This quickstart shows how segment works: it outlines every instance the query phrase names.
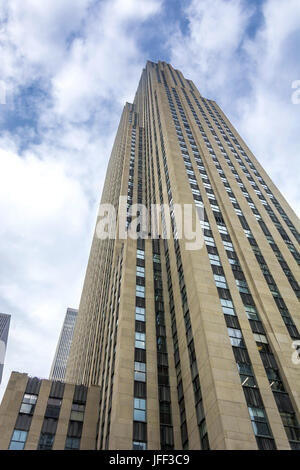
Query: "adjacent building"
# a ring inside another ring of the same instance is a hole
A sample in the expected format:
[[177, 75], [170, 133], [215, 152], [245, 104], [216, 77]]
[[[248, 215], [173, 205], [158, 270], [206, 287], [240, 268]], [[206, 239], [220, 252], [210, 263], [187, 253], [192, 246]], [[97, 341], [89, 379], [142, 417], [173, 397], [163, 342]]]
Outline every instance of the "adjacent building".
[[65, 377], [66, 367], [67, 363], [72, 340], [77, 316], [78, 310], [70, 308], [68, 308], [66, 312], [55, 354], [51, 368], [50, 373], [49, 379], [52, 380], [64, 381]]
[[90, 450], [95, 449], [97, 432], [97, 426], [100, 388], [96, 386], [87, 387], [82, 385], [66, 384], [62, 382], [42, 379], [31, 377], [24, 373], [12, 372], [0, 408], [0, 450], [7, 450]]
[[0, 313], [0, 384], [1, 384], [3, 372], [5, 355], [6, 351], [8, 336], [10, 323], [11, 315], [3, 313]]

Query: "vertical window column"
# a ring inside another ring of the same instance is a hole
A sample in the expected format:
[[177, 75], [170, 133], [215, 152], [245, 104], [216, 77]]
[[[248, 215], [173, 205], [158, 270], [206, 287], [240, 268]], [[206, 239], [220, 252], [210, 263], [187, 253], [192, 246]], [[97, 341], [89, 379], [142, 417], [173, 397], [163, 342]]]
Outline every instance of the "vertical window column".
[[53, 382], [51, 388], [44, 417], [42, 428], [38, 445], [38, 450], [51, 450], [53, 446], [60, 412], [63, 395], [64, 391], [64, 383], [60, 382]]
[[133, 423], [133, 450], [147, 450], [147, 409], [146, 386], [146, 320], [145, 297], [145, 239], [137, 238], [136, 275], [136, 300], [135, 323], [135, 346], [134, 369], [134, 400]]
[[27, 384], [20, 408], [16, 423], [14, 429], [8, 449], [11, 450], [23, 450], [27, 439], [31, 424], [41, 384], [41, 380], [34, 378], [29, 378]]
[[80, 446], [84, 417], [87, 395], [87, 387], [82, 385], [78, 386], [76, 384], [75, 388], [69, 421], [67, 436], [65, 446], [65, 450], [79, 450]]
[[159, 398], [160, 425], [161, 447], [162, 450], [171, 450], [174, 448], [173, 427], [172, 422], [171, 399], [169, 379], [169, 371], [167, 347], [166, 336], [164, 307], [163, 290], [161, 272], [161, 264], [159, 240], [154, 239], [152, 242], [153, 264], [154, 297], [155, 305], [156, 329], [157, 351], [157, 363]]

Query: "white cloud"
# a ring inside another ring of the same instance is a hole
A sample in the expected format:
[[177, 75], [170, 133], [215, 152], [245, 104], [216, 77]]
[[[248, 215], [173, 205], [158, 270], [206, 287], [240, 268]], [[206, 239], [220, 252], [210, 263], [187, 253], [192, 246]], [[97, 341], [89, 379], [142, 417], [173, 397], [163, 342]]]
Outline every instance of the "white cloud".
[[295, 59], [300, 43], [299, 25], [300, 19], [300, 5], [298, 1], [291, 0], [283, 4], [277, 0], [268, 0], [264, 6], [264, 25], [256, 37], [245, 45], [245, 50], [249, 53], [249, 57], [254, 65], [250, 78], [253, 92], [248, 98], [244, 97], [240, 104], [240, 124], [241, 132], [252, 145], [252, 149], [273, 180], [296, 212], [300, 214], [300, 198], [299, 189], [300, 185], [299, 162], [300, 137], [299, 130], [300, 106], [292, 104], [292, 82], [298, 78], [299, 69]]
[[7, 71], [8, 77], [18, 84], [24, 84], [24, 80], [32, 80], [32, 73], [38, 77], [43, 73], [54, 73], [66, 56], [65, 43], [70, 34], [79, 29], [91, 0], [71, 0], [44, 2], [37, 0], [25, 0], [21, 3], [17, 0], [11, 0], [5, 9], [8, 20], [5, 25], [3, 34], [4, 44], [3, 51], [11, 67]]
[[48, 231], [49, 225], [58, 223], [61, 216], [61, 224], [65, 224], [64, 229], [66, 233], [80, 230], [81, 221], [76, 217], [72, 206], [76, 206], [79, 216], [87, 212], [86, 202], [79, 182], [69, 179], [61, 164], [52, 159], [39, 160], [35, 155], [29, 154], [21, 157], [11, 152], [0, 150], [0, 163], [1, 167], [0, 180], [0, 211], [7, 216], [0, 228], [0, 233], [17, 229], [21, 236], [26, 236], [29, 227], [29, 236], [32, 237], [32, 228], [36, 234], [35, 240], [42, 235], [36, 231], [42, 229], [44, 239]]
[[99, 110], [102, 100], [109, 99], [123, 105], [128, 96], [134, 97], [137, 81], [145, 61], [139, 49], [132, 25], [140, 20], [145, 20], [149, 15], [156, 14], [160, 8], [160, 1], [115, 0], [114, 2], [105, 2], [97, 12], [90, 15], [87, 23], [79, 38], [75, 39], [63, 65], [52, 80], [55, 111], [60, 114], [69, 113], [71, 120], [84, 121], [89, 117], [90, 110]]
[[[92, 218], [86, 197], [78, 181], [68, 176], [63, 165], [50, 159], [41, 160], [32, 154], [20, 156], [10, 151], [0, 150], [0, 209], [1, 217], [0, 238], [1, 278], [0, 287], [1, 309], [12, 314], [11, 329], [5, 370], [18, 369], [38, 374], [41, 369], [46, 376], [52, 359], [51, 354], [55, 347], [63, 315], [68, 305], [78, 304], [80, 291], [88, 250], [88, 242], [92, 227]], [[40, 363], [35, 372], [34, 366]]]
[[202, 1], [192, 0], [185, 12], [188, 23], [188, 30], [186, 34], [178, 30], [175, 35], [169, 39], [171, 51], [171, 61], [174, 66], [180, 68], [186, 76], [200, 83], [202, 92], [215, 92], [219, 87], [219, 92], [224, 94], [224, 87], [228, 91], [231, 79], [229, 71], [238, 73], [241, 65], [234, 58], [242, 42], [245, 29], [251, 13], [252, 9], [246, 8], [241, 0], [231, 0], [227, 1], [221, 0]]
[[[21, 3], [17, 0], [12, 0], [7, 7], [8, 20], [4, 24], [0, 47], [4, 64], [1, 77], [10, 86], [17, 87], [36, 80], [45, 80], [55, 100], [56, 106], [55, 110], [64, 113], [72, 106], [76, 107], [78, 118], [81, 113], [81, 120], [87, 118], [88, 111], [84, 105], [94, 108], [93, 96], [107, 99], [109, 93], [118, 97], [120, 103], [129, 90], [133, 94], [135, 85], [131, 80], [144, 64], [144, 58], [141, 54], [136, 36], [136, 32], [143, 22], [160, 11], [162, 0], [108, 0], [100, 2], [89, 0], [74, 0], [43, 2], [36, 0], [26, 0]], [[117, 92], [122, 90], [122, 96]]]

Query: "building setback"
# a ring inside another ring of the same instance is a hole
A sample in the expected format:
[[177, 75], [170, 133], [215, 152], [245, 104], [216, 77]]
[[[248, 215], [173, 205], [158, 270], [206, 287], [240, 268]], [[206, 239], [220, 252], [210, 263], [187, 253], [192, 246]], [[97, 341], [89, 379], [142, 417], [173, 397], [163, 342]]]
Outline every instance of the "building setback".
[[53, 361], [50, 372], [49, 379], [52, 380], [64, 381], [65, 377], [66, 367], [67, 363], [72, 340], [77, 316], [78, 310], [70, 308], [68, 308], [65, 317]]
[[95, 449], [97, 430], [99, 395], [100, 389], [96, 386], [86, 387], [82, 385], [67, 384], [57, 381], [53, 381], [31, 377], [24, 373], [12, 372], [0, 408], [0, 450], [71, 450], [75, 449], [86, 450]]
[[11, 315], [2, 313], [0, 313], [0, 384], [1, 384], [3, 372], [5, 355], [6, 351], [8, 336], [10, 323]]

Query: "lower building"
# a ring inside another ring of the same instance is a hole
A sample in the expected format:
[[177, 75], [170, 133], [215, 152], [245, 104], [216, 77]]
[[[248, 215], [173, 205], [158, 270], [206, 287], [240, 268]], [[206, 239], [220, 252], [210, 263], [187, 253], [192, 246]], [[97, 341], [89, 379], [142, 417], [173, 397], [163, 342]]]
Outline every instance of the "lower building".
[[10, 321], [11, 316], [8, 314], [0, 313], [0, 384], [1, 384], [4, 365], [4, 361], [5, 357], [8, 336]]
[[25, 373], [12, 372], [0, 408], [0, 450], [70, 450], [74, 449], [87, 450], [94, 450], [96, 445], [100, 387], [69, 384], [58, 381], [53, 381], [29, 376]]

